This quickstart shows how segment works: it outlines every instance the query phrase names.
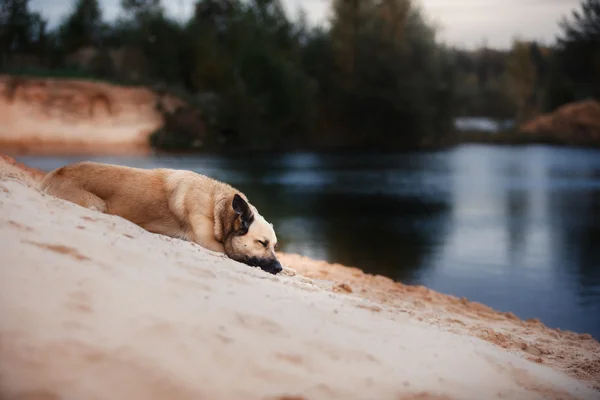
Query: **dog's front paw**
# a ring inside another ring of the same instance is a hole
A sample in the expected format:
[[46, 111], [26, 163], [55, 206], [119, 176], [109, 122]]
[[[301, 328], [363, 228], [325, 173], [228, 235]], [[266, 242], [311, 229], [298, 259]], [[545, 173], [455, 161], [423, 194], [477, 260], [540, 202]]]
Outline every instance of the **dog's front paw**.
[[293, 269], [285, 267], [283, 267], [282, 271], [277, 275], [286, 276], [293, 276], [297, 275], [297, 272]]

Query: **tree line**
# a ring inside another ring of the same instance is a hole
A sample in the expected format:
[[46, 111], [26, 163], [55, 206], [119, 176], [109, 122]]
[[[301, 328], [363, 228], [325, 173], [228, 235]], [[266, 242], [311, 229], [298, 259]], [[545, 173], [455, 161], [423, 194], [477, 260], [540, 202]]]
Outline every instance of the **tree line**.
[[[441, 45], [421, 9], [409, 0], [332, 0], [331, 19], [326, 27], [309, 25], [303, 12], [295, 20], [286, 14], [279, 0], [198, 0], [190, 17], [183, 21], [169, 16], [160, 0], [122, 0], [120, 16], [113, 22], [105, 21], [98, 0], [75, 0], [71, 11], [51, 30], [45, 17], [29, 9], [29, 0], [0, 0], [0, 70], [5, 73], [23, 73], [90, 78], [162, 88], [181, 95], [201, 110], [210, 134], [208, 144], [249, 149], [348, 148], [398, 149], [441, 144], [453, 139], [455, 116], [483, 116], [522, 122], [565, 103], [600, 96], [600, 0], [583, 0], [573, 14], [557, 24], [558, 41], [549, 46], [516, 40], [511, 50], [503, 51], [483, 46], [474, 52]], [[196, 135], [166, 127], [157, 146], [190, 147]]]

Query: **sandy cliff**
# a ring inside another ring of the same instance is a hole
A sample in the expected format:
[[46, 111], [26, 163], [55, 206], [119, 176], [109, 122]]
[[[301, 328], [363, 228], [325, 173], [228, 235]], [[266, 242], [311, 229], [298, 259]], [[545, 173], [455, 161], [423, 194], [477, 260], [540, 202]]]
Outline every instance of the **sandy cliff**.
[[552, 113], [542, 115], [524, 124], [520, 129], [521, 133], [529, 134], [533, 138], [547, 138], [561, 143], [579, 145], [600, 145], [600, 102], [593, 100], [570, 103], [560, 107]]
[[118, 217], [103, 215], [41, 193], [34, 188], [40, 173], [0, 158], [0, 241], [2, 248], [0, 279], [0, 398], [21, 400], [118, 399], [468, 399], [600, 399], [600, 344], [588, 335], [549, 329], [537, 321], [522, 321], [511, 314], [497, 312], [485, 306], [437, 293], [425, 288], [407, 286], [379, 276], [370, 276], [357, 269], [315, 261], [297, 255], [281, 254], [282, 263], [298, 272], [297, 276], [273, 276], [235, 262], [193, 244], [150, 233]]
[[148, 151], [148, 136], [163, 124], [163, 117], [156, 109], [156, 103], [160, 100], [163, 107], [168, 111], [185, 104], [180, 100], [171, 96], [160, 96], [151, 90], [141, 87], [127, 87], [97, 82], [74, 80], [50, 79], [31, 79], [4, 75], [0, 77], [0, 149], [22, 153], [32, 152], [39, 153], [72, 152], [70, 151], [100, 153], [107, 149], [113, 154], [120, 151], [128, 153]]

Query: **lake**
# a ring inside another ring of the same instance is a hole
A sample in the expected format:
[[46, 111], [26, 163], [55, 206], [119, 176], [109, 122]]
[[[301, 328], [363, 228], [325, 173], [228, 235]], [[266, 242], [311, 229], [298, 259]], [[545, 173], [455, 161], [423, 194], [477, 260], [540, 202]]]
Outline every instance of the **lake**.
[[281, 250], [361, 268], [367, 272], [385, 275], [403, 283], [424, 285], [435, 290], [481, 302], [501, 311], [510, 311], [522, 318], [538, 318], [551, 327], [590, 333], [600, 340], [600, 151], [542, 146], [506, 147], [470, 145], [442, 151], [395, 154], [325, 155], [307, 153], [238, 157], [199, 156], [99, 157], [16, 157], [19, 161], [47, 170], [75, 161], [86, 159], [146, 168], [161, 167], [188, 169], [225, 181], [244, 191], [265, 217], [274, 224], [279, 237]]

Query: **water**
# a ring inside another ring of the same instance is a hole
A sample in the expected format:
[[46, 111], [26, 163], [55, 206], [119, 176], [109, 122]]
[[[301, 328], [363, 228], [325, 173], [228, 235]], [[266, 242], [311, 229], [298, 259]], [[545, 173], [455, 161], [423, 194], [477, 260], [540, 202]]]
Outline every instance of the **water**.
[[[310, 153], [237, 158], [206, 156], [159, 156], [135, 158], [111, 157], [93, 157], [98, 161], [141, 167], [164, 167], [190, 169], [230, 183], [246, 193], [250, 199], [275, 226], [282, 250], [361, 268], [368, 272], [382, 274], [404, 283], [424, 285], [438, 291], [479, 301], [501, 311], [510, 311], [522, 318], [538, 318], [551, 327], [590, 333], [600, 340], [600, 151], [533, 146], [521, 147], [464, 146], [452, 150], [392, 155], [319, 155]], [[20, 157], [19, 161], [44, 169], [51, 169], [84, 157]]]

